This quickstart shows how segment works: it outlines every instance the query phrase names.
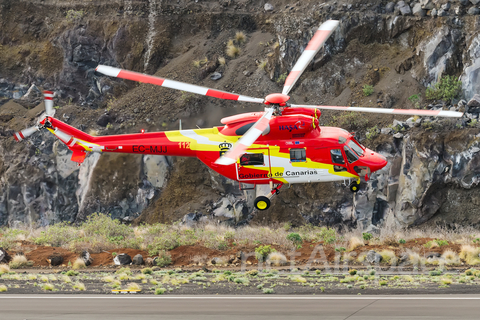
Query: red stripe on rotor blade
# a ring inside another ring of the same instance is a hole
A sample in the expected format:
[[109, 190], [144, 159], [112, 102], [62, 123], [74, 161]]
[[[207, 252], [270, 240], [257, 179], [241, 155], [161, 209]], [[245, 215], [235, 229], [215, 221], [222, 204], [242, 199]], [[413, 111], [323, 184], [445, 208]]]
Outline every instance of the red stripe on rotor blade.
[[18, 132], [18, 134], [22, 140], [25, 139], [25, 138], [22, 132], [20, 132], [22, 131]]
[[162, 86], [165, 80], [166, 79], [150, 76], [135, 72], [123, 70], [121, 70], [118, 75], [119, 76], [116, 77], [130, 80], [137, 81], [144, 83], [148, 83], [156, 85]]
[[53, 97], [51, 97], [45, 96], [44, 99], [47, 100], [53, 100]]
[[320, 45], [327, 39], [329, 35], [332, 31], [330, 30], [317, 30], [317, 31], [314, 36], [311, 40], [307, 46], [305, 50], [313, 50], [313, 51], [317, 50]]
[[286, 80], [284, 85], [287, 86], [291, 86], [294, 82], [297, 77], [300, 73], [300, 71], [291, 71]]
[[[433, 115], [431, 116], [437, 115], [439, 114], [441, 110], [413, 110], [415, 114], [422, 115]], [[398, 109], [394, 109], [393, 113], [400, 114], [412, 114], [412, 110]]]
[[44, 94], [54, 94], [54, 92], [52, 91], [44, 91]]
[[234, 94], [220, 91], [209, 89], [208, 90], [205, 96], [208, 96], [222, 99], [229, 100], [238, 100], [239, 96], [239, 95]]
[[258, 129], [262, 131], [263, 132], [268, 126], [270, 120], [265, 117], [266, 118], [264, 118], [260, 121], [256, 127]]
[[20, 141], [18, 137], [18, 133], [16, 133], [15, 132], [14, 137], [17, 142]]

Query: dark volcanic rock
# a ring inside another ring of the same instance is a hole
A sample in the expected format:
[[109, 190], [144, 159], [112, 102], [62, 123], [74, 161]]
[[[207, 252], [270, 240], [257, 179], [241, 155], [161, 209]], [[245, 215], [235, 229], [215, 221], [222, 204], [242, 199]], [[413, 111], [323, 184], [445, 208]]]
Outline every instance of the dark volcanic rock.
[[53, 255], [48, 258], [49, 262], [51, 266], [58, 266], [62, 264], [64, 260], [63, 256], [56, 254], [57, 255]]
[[131, 258], [128, 254], [122, 253], [120, 254], [119, 254], [113, 259], [115, 264], [116, 265], [128, 265], [132, 263], [132, 259]]

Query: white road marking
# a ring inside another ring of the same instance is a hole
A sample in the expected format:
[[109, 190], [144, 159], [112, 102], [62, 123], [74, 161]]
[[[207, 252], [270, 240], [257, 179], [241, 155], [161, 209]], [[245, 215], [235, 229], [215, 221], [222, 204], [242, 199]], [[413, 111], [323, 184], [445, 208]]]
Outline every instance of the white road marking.
[[179, 300], [480, 300], [480, 296], [463, 296], [459, 295], [453, 296], [438, 296], [434, 295], [424, 296], [377, 296], [373, 295], [367, 296], [288, 296], [214, 296], [133, 296], [127, 296], [83, 295], [71, 295], [65, 296], [53, 294], [49, 296], [39, 295], [0, 295], [0, 299], [156, 299]]

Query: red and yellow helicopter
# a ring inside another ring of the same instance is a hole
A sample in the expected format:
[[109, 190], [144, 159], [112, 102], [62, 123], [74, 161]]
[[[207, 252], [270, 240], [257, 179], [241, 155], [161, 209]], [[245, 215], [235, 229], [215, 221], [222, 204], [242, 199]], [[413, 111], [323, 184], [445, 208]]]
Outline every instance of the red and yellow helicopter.
[[268, 95], [263, 99], [240, 95], [102, 65], [97, 66], [96, 71], [109, 76], [152, 84], [169, 88], [222, 99], [265, 104], [265, 111], [241, 114], [221, 119], [223, 126], [201, 129], [104, 136], [91, 136], [53, 117], [53, 92], [45, 90], [45, 102], [46, 114], [37, 125], [23, 130], [14, 135], [19, 142], [40, 129], [47, 129], [68, 146], [73, 153], [71, 160], [81, 164], [89, 152], [102, 152], [148, 154], [174, 156], [196, 157], [209, 167], [227, 178], [251, 185], [270, 184], [271, 192], [267, 195], [255, 198], [255, 207], [259, 210], [267, 210], [270, 206], [270, 199], [286, 184], [354, 180], [350, 185], [351, 192], [358, 191], [361, 176], [368, 180], [372, 173], [383, 168], [388, 163], [385, 157], [363, 146], [355, 140], [354, 136], [341, 128], [319, 126], [320, 109], [411, 115], [454, 117], [461, 117], [463, 113], [448, 111], [370, 108], [289, 104], [289, 93], [308, 65], [337, 27], [340, 21], [330, 20], [320, 26], [285, 81], [283, 92]]

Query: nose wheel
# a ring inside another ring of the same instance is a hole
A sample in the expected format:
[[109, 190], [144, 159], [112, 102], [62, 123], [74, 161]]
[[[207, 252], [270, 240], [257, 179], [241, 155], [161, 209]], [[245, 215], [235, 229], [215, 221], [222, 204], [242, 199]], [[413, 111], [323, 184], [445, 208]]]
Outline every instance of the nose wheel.
[[351, 192], [356, 193], [359, 191], [360, 187], [359, 183], [355, 181], [350, 184], [350, 188]]

